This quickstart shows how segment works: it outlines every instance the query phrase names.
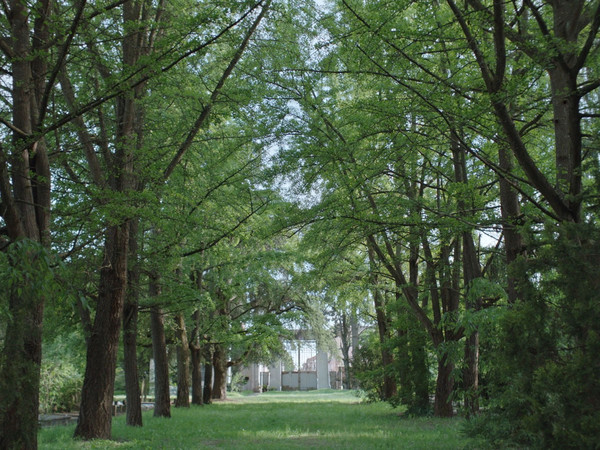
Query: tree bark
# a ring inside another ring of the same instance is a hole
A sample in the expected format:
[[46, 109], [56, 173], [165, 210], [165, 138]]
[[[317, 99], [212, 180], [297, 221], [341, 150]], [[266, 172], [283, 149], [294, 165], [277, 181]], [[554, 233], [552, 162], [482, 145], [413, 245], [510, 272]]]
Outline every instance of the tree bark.
[[75, 430], [75, 436], [87, 439], [110, 439], [111, 433], [112, 407], [117, 353], [122, 312], [127, 284], [127, 257], [129, 233], [128, 224], [110, 227], [107, 234], [104, 261], [100, 274], [100, 287], [94, 324], [87, 351], [86, 366], [78, 424]]
[[1, 373], [0, 382], [1, 409], [0, 422], [0, 448], [37, 448], [38, 415], [39, 405], [39, 390], [42, 338], [43, 297], [37, 293], [23, 296], [13, 292], [10, 297], [10, 308], [13, 315], [7, 326], [3, 351], [4, 362]]
[[[351, 341], [352, 357], [355, 355], [359, 348], [359, 327], [357, 313], [354, 306], [350, 316], [351, 326]], [[353, 389], [357, 388], [356, 378], [351, 367], [351, 376], [349, 380], [349, 388]]]
[[[589, 6], [597, 10], [585, 12], [582, 6], [575, 6], [572, 1], [559, 0], [551, 3], [553, 11], [553, 29], [555, 38], [563, 42], [564, 46], [555, 54], [551, 63], [546, 66], [550, 79], [550, 86], [552, 97], [554, 133], [555, 139], [555, 160], [558, 189], [564, 197], [564, 201], [572, 212], [574, 221], [578, 223], [581, 219], [582, 165], [582, 137], [580, 108], [581, 94], [577, 86], [579, 74], [590, 52], [590, 48], [579, 53], [577, 43], [583, 33], [593, 33], [586, 38], [594, 38], [598, 31], [598, 24], [591, 14], [598, 14], [597, 6]], [[582, 26], [585, 22], [589, 23], [590, 27]]]
[[213, 359], [213, 368], [214, 372], [212, 398], [215, 399], [226, 400], [227, 396], [226, 386], [227, 382], [227, 354], [222, 344], [217, 344], [214, 346]]
[[378, 282], [374, 267], [375, 261], [375, 255], [369, 246], [369, 258], [371, 265], [371, 272], [370, 276], [371, 280], [374, 305], [376, 313], [376, 318], [379, 337], [381, 355], [382, 359], [383, 377], [383, 387], [382, 392], [383, 396], [383, 400], [389, 400], [396, 394], [397, 390], [396, 383], [390, 372], [391, 365], [393, 362], [393, 356], [389, 347], [389, 326], [385, 308], [385, 304], [384, 299], [378, 287]]
[[[451, 417], [453, 413], [452, 403], [450, 399], [454, 388], [454, 380], [452, 374], [454, 364], [447, 352], [442, 348], [441, 343], [456, 341], [457, 337], [451, 326], [449, 326], [432, 336], [433, 342], [438, 352], [438, 368], [434, 404], [434, 416], [439, 417]], [[458, 311], [460, 300], [460, 272], [461, 250], [460, 239], [456, 239], [453, 243], [442, 246], [440, 261], [440, 272], [439, 277], [441, 281], [440, 296], [443, 312], [453, 314]]]
[[[429, 370], [427, 362], [426, 345], [426, 336], [424, 330], [407, 317], [407, 322], [409, 325], [407, 328], [407, 352], [410, 357], [410, 383], [414, 394], [414, 398], [412, 404], [419, 414], [425, 414], [429, 409]], [[420, 231], [410, 230], [411, 234], [409, 244], [410, 253], [409, 264], [409, 272], [410, 288], [415, 298], [418, 298], [418, 294], [417, 289], [420, 283], [419, 253]], [[417, 186], [416, 181], [409, 185], [410, 198], [417, 199]], [[427, 296], [423, 296], [421, 308], [425, 309], [427, 306]], [[420, 215], [420, 208], [416, 208], [416, 213]], [[401, 292], [401, 286], [397, 286], [397, 291]], [[422, 197], [422, 192], [419, 192], [419, 197]], [[406, 311], [407, 316], [411, 311]], [[400, 249], [396, 251], [399, 253]]]
[[[500, 179], [500, 199], [505, 252], [505, 258], [507, 266], [507, 291], [509, 303], [514, 304], [518, 299], [522, 297], [519, 277], [514, 272], [511, 267], [520, 255], [525, 254], [525, 248], [521, 234], [517, 228], [521, 219], [521, 211], [518, 199], [518, 195], [505, 176]], [[499, 146], [499, 164], [501, 168], [507, 175], [511, 173], [513, 169], [512, 158], [510, 152], [502, 145]]]
[[344, 376], [343, 385], [344, 389], [350, 389], [351, 370], [350, 367], [350, 348], [351, 344], [350, 340], [349, 317], [348, 313], [346, 311], [342, 311], [338, 324], [339, 336], [341, 341], [341, 345], [340, 349], [342, 353], [342, 357], [344, 366]]
[[[465, 406], [468, 415], [479, 413], [479, 330], [476, 328], [467, 336], [465, 344], [465, 366], [463, 372], [463, 380], [465, 392]], [[464, 281], [466, 298], [465, 307], [468, 310], [475, 311], [479, 310], [481, 306], [481, 302], [479, 298], [472, 298], [473, 294], [471, 290], [474, 280], [483, 276], [476, 253], [472, 235], [471, 232], [463, 232], [463, 277]]]
[[[398, 394], [401, 404], [410, 406], [412, 404], [413, 390], [412, 367], [408, 344], [408, 332], [405, 326], [397, 329], [396, 344], [395, 348], [397, 360]], [[399, 321], [406, 322], [406, 311], [404, 310], [399, 311]]]
[[[27, 3], [15, 0], [3, 3], [10, 35], [4, 42], [8, 51], [3, 49], [11, 65], [2, 77], [11, 77], [12, 95], [12, 123], [14, 127], [11, 148], [9, 153], [0, 145], [0, 212], [6, 229], [1, 233], [7, 235], [10, 245], [2, 249], [10, 253], [16, 241], [30, 241], [48, 249], [50, 245], [50, 171], [45, 141], [41, 139], [34, 142], [33, 135], [43, 119], [42, 99], [52, 86], [46, 86], [47, 65], [48, 23], [52, 12], [48, 0], [36, 2], [35, 11], [29, 10]], [[44, 304], [49, 293], [44, 290], [34, 289], [24, 276], [23, 281], [14, 285], [11, 292], [6, 292], [8, 299], [8, 308], [11, 318], [7, 325], [0, 361], [0, 448], [37, 448], [40, 367], [42, 351], [42, 328]], [[21, 270], [19, 261], [20, 257], [26, 257], [28, 266], [33, 270], [47, 270], [38, 263], [42, 255], [32, 248], [27, 248], [25, 254], [9, 257], [9, 264], [16, 274]], [[35, 16], [34, 29], [30, 29], [30, 22]], [[32, 272], [32, 276], [41, 276]]]
[[192, 404], [199, 405], [203, 404], [202, 382], [201, 363], [202, 358], [201, 355], [201, 351], [200, 347], [196, 346], [192, 346], [191, 349], [192, 380]]
[[389, 334], [387, 319], [384, 309], [385, 308], [382, 294], [379, 289], [375, 288], [373, 293], [377, 318], [377, 323], [380, 341], [382, 361], [383, 371], [383, 390], [384, 400], [389, 400], [396, 394], [397, 388], [395, 380], [390, 371], [392, 365], [394, 361], [393, 355], [389, 346]]
[[[192, 316], [194, 323], [194, 327], [191, 334], [189, 345], [190, 346], [192, 370], [192, 404], [203, 405], [202, 380], [201, 366], [202, 358], [202, 348], [200, 344], [200, 338], [199, 334], [200, 330], [200, 310], [195, 310]], [[194, 275], [194, 280], [198, 289], [202, 290], [202, 273], [199, 269]]]
[[124, 347], [124, 364], [126, 399], [126, 424], [130, 426], [143, 426], [141, 410], [141, 394], [137, 357], [137, 327], [138, 307], [137, 303], [125, 304], [123, 317], [124, 327], [123, 337]]
[[[170, 408], [169, 375], [168, 368], [168, 359], [164, 326], [164, 315], [162, 309], [157, 305], [151, 306], [151, 327], [153, 356], [155, 364], [155, 390], [154, 417], [171, 417]], [[159, 296], [161, 291], [157, 274], [151, 277], [150, 292], [151, 296], [155, 298]]]
[[[468, 415], [475, 414], [479, 411], [478, 391], [479, 387], [479, 330], [475, 329], [467, 336], [464, 351], [465, 366], [463, 370], [463, 381], [465, 392], [464, 402]], [[467, 311], [477, 311], [480, 307], [480, 299], [473, 298], [473, 282], [478, 278], [483, 277], [471, 230], [462, 231], [462, 254], [463, 276], [465, 299], [465, 307]], [[451, 146], [455, 175], [455, 182], [464, 184], [467, 189], [468, 179], [464, 146], [461, 146], [457, 130], [451, 132]], [[464, 197], [460, 196], [457, 202], [458, 214], [466, 215], [472, 205], [468, 205]]]
[[427, 361], [427, 352], [426, 333], [420, 328], [414, 326], [409, 331], [409, 350], [411, 355], [412, 369], [412, 375], [414, 387], [414, 405], [419, 411], [426, 412], [429, 408], [429, 367]]
[[189, 386], [190, 374], [190, 347], [188, 342], [184, 316], [182, 313], [178, 313], [175, 317], [177, 338], [178, 339], [177, 350], [177, 373], [178, 377], [177, 386], [177, 397], [175, 403], [175, 407], [190, 407], [190, 402], [189, 398], [190, 392]]
[[467, 337], [465, 344], [465, 367], [463, 371], [463, 380], [465, 391], [465, 396], [464, 400], [467, 416], [473, 415], [479, 413], [479, 331], [475, 330], [471, 335]]
[[436, 382], [436, 386], [434, 408], [434, 415], [437, 417], [452, 417], [454, 414], [451, 400], [451, 396], [454, 386], [454, 381], [452, 375], [452, 373], [454, 366], [446, 354], [444, 354], [438, 357], [438, 373]]
[[213, 369], [212, 364], [213, 356], [212, 345], [207, 344], [205, 351], [204, 379], [203, 398], [203, 404], [212, 404], [213, 379]]
[[[129, 242], [129, 217], [121, 217], [122, 223], [108, 227], [105, 245], [105, 258], [101, 269], [98, 301], [92, 334], [87, 351], [87, 360], [78, 425], [75, 430], [75, 436], [85, 439], [110, 439], [111, 435], [112, 407], [118, 342], [127, 286]], [[135, 131], [137, 114], [135, 97], [131, 95], [117, 97], [116, 108], [117, 124], [115, 136], [115, 152], [110, 162], [117, 170], [107, 176], [112, 191], [125, 195], [133, 188], [133, 154], [135, 147]], [[122, 40], [123, 64], [132, 67], [139, 57], [138, 33], [132, 33]], [[139, 5], [127, 0], [123, 5], [123, 24], [130, 23], [139, 19]]]
[[581, 176], [579, 172], [581, 164], [581, 149], [582, 139], [580, 126], [579, 99], [577, 92], [577, 74], [572, 74], [570, 70], [559, 64], [549, 71], [551, 85], [556, 149], [555, 154], [555, 161], [557, 173], [557, 185], [562, 193], [575, 196], [567, 200], [573, 210], [578, 211], [580, 200], [576, 198], [581, 190]]
[[138, 246], [137, 237], [139, 218], [130, 222], [129, 238], [130, 268], [128, 272], [128, 289], [124, 307], [123, 320], [124, 369], [125, 377], [126, 403], [126, 424], [130, 426], [143, 426], [141, 410], [141, 395], [137, 357], [137, 338], [138, 304], [140, 274], [137, 259]]

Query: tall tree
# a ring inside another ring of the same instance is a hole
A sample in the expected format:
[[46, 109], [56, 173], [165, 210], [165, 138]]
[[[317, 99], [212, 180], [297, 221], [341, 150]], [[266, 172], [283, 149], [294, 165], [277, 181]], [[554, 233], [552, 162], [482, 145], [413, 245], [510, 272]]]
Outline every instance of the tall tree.
[[[127, 278], [130, 229], [129, 212], [124, 212], [124, 218], [107, 227], [104, 248], [104, 259], [100, 272], [97, 307], [92, 332], [90, 337], [79, 419], [74, 435], [89, 439], [96, 437], [109, 438], [111, 433], [111, 418], [116, 358], [122, 314], [127, 288]], [[144, 94], [144, 82], [131, 86], [131, 91], [116, 97], [114, 141], [115, 154], [104, 154], [109, 158], [105, 163], [113, 169], [111, 174], [102, 174], [93, 148], [87, 153], [88, 162], [99, 186], [127, 195], [135, 187], [134, 170], [134, 158], [136, 135], [141, 128], [138, 122], [141, 118], [138, 101]], [[152, 35], [139, 26], [142, 19], [142, 2], [127, 1], [123, 4], [122, 27], [133, 27], [132, 31], [121, 39], [123, 72], [128, 72], [136, 67], [141, 57], [153, 46]], [[70, 83], [65, 73], [62, 85], [68, 92]], [[70, 103], [74, 105], [74, 98], [70, 92]], [[81, 134], [87, 133], [85, 129], [80, 129]]]
[[150, 294], [156, 303], [151, 308], [151, 326], [153, 357], [155, 365], [155, 397], [153, 415], [156, 417], [171, 417], [170, 408], [170, 394], [169, 371], [168, 357], [165, 330], [165, 315], [159, 303], [159, 298], [161, 291], [160, 277], [156, 272], [150, 276]]
[[189, 386], [190, 378], [190, 361], [191, 357], [186, 328], [185, 321], [183, 314], [179, 313], [175, 316], [177, 339], [177, 398], [175, 404], [176, 407], [190, 407], [190, 390]]
[[[587, 272], [595, 263], [585, 249], [595, 246], [588, 237], [596, 234], [595, 219], [589, 215], [591, 204], [585, 200], [594, 191], [591, 185], [586, 186], [586, 160], [598, 158], [595, 151], [584, 151], [586, 146], [584, 129], [590, 125], [587, 120], [598, 115], [586, 113], [592, 94], [599, 87], [596, 55], [598, 30], [600, 26], [600, 5], [596, 2], [581, 1], [541, 3], [526, 1], [519, 6], [498, 1], [488, 2], [470, 1], [460, 6], [451, 0], [447, 3], [479, 70], [478, 76], [485, 89], [492, 114], [502, 130], [503, 144], [510, 149], [519, 168], [536, 192], [539, 201], [533, 202], [537, 210], [544, 218], [544, 229], [556, 235], [549, 247], [574, 255], [580, 253], [577, 259], [580, 272]], [[545, 343], [533, 345], [548, 350], [532, 361], [527, 369], [520, 371], [519, 392], [531, 392], [533, 379], [545, 378], [544, 394], [534, 389], [532, 395], [542, 397], [559, 389], [549, 380], [568, 379], [572, 382], [589, 385], [589, 380], [582, 379], [581, 363], [589, 358], [596, 347], [590, 340], [589, 318], [598, 316], [598, 310], [590, 307], [588, 294], [595, 287], [594, 276], [578, 280], [576, 289], [568, 285], [574, 282], [573, 274], [554, 257], [537, 259], [544, 267], [538, 288], [554, 284], [552, 271], [558, 272], [558, 311], [552, 302], [540, 301], [540, 292], [523, 282], [520, 287], [511, 286], [512, 301], [521, 300], [514, 317], [530, 317], [531, 310], [536, 310], [542, 323], [531, 322], [524, 334], [532, 333], [536, 326], [543, 328], [545, 322], [552, 322], [553, 336], [545, 335]], [[554, 428], [517, 426], [519, 438], [532, 444], [527, 434], [536, 429], [540, 434], [535, 446], [561, 445], [573, 439], [572, 435], [577, 433], [579, 442], [589, 442], [598, 427], [579, 425], [593, 420], [598, 394], [587, 390], [585, 395], [572, 393], [561, 397], [551, 407], [543, 399], [540, 405], [528, 400], [529, 414], [534, 414], [539, 423], [555, 422]], [[524, 94], [513, 92], [513, 86], [524, 77], [537, 79], [538, 94], [550, 104], [550, 120], [540, 124], [544, 145], [552, 150], [545, 154], [539, 150], [539, 141], [524, 138], [525, 130], [537, 125], [541, 115], [532, 118], [523, 106]], [[562, 419], [560, 427], [547, 409], [570, 412], [573, 401], [579, 405], [579, 421], [567, 425], [568, 419]], [[506, 363], [517, 368], [524, 352], [513, 349], [512, 353], [505, 351]], [[520, 423], [519, 414], [504, 413], [499, 416], [513, 423]], [[516, 212], [510, 201], [504, 201], [505, 216], [509, 217]], [[480, 34], [477, 24], [485, 23], [491, 30], [489, 36]], [[513, 261], [518, 250], [518, 240], [513, 239], [510, 248]], [[504, 168], [510, 168], [510, 161], [502, 147], [502, 160]], [[568, 313], [581, 308], [587, 311], [586, 318]], [[545, 313], [556, 310], [556, 321], [549, 319]], [[577, 352], [565, 342], [576, 342]], [[501, 395], [517, 400], [500, 388]], [[524, 128], [521, 124], [525, 117], [529, 117]], [[507, 322], [504, 327], [511, 330], [513, 325]], [[524, 70], [525, 59], [530, 68]]]
[[[18, 274], [23, 255], [31, 262], [30, 268], [40, 270], [39, 275], [22, 273], [20, 281], [11, 284], [6, 292], [11, 319], [7, 327], [0, 366], [0, 446], [7, 448], [37, 448], [37, 421], [39, 398], [39, 377], [41, 354], [41, 338], [44, 304], [49, 293], [27, 279], [31, 276], [43, 278], [45, 253], [50, 246], [50, 188], [51, 176], [47, 145], [44, 136], [49, 127], [58, 128], [59, 124], [50, 115], [52, 97], [56, 87], [56, 74], [66, 58], [74, 35], [78, 29], [85, 2], [56, 6], [47, 0], [25, 3], [18, 1], [4, 2], [0, 34], [3, 97], [12, 117], [2, 113], [1, 122], [8, 130], [2, 132], [2, 139], [10, 144], [0, 146], [0, 211], [2, 230], [1, 240], [3, 252], [22, 245], [8, 260]], [[70, 6], [74, 7], [70, 14], [62, 15]], [[37, 243], [29, 246], [25, 242]]]
[[[105, 252], [105, 262], [101, 271], [99, 295], [94, 326], [97, 331], [93, 332], [89, 348], [79, 421], [75, 435], [85, 438], [109, 437], [111, 421], [109, 405], [112, 401], [116, 352], [121, 316], [126, 289], [129, 224], [135, 213], [125, 208], [108, 228]], [[130, 197], [134, 191], [134, 161], [136, 156], [135, 145], [142, 137], [136, 134], [136, 130], [143, 131], [143, 127], [136, 127], [136, 121], [143, 120], [139, 108], [141, 100], [146, 94], [146, 81], [152, 71], [148, 65], [148, 56], [159, 62], [170, 52], [164, 53], [178, 39], [187, 39], [184, 35], [161, 35], [160, 51], [155, 51], [153, 43], [164, 12], [160, 4], [154, 10], [154, 25], [149, 27], [152, 8], [142, 2], [130, 2], [123, 3], [122, 28], [129, 31], [121, 37], [122, 44], [123, 74], [143, 74], [129, 81], [131, 91], [116, 98], [115, 113], [114, 154], [105, 153], [105, 166], [113, 171], [104, 175], [109, 181], [100, 180], [99, 186], [105, 186], [120, 198]], [[177, 147], [174, 155], [164, 161], [165, 165], [155, 178], [155, 182], [163, 182], [170, 177], [204, 124], [223, 87], [239, 60], [270, 5], [270, 1], [257, 3], [233, 12], [234, 17], [223, 25], [216, 25], [216, 35], [199, 45], [193, 40], [187, 40], [184, 51], [171, 57], [164, 70], [168, 70], [183, 59], [198, 52], [244, 21], [252, 12], [261, 7], [248, 26], [211, 92], [208, 100], [189, 129], [186, 138]], [[94, 153], [90, 151], [87, 155], [92, 174], [102, 175]], [[106, 77], [110, 74], [101, 66], [100, 73]]]

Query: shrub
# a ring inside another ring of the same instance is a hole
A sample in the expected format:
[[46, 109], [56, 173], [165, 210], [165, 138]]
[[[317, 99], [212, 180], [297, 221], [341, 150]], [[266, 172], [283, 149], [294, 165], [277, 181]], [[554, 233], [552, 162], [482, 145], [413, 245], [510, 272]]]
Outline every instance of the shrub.
[[526, 275], [527, 282], [522, 286], [524, 294], [522, 300], [512, 307], [501, 320], [499, 337], [491, 353], [493, 370], [489, 374], [490, 403], [483, 415], [469, 423], [469, 432], [485, 437], [494, 446], [526, 446], [536, 448], [596, 448], [600, 434], [600, 291], [600, 232], [592, 227], [580, 224], [563, 224], [535, 247], [536, 258], [520, 262], [519, 270]]
[[83, 378], [74, 365], [67, 363], [44, 362], [41, 369], [40, 390], [40, 410], [44, 413], [73, 411], [79, 407]]
[[352, 363], [354, 374], [359, 384], [361, 396], [369, 402], [378, 401], [383, 398], [383, 383], [384, 375], [379, 344], [375, 333], [369, 333], [362, 341], [360, 347], [355, 350]]
[[238, 371], [234, 373], [233, 374], [231, 379], [230, 390], [232, 392], [241, 392], [243, 387], [244, 387], [248, 380], [248, 379], [242, 372]]

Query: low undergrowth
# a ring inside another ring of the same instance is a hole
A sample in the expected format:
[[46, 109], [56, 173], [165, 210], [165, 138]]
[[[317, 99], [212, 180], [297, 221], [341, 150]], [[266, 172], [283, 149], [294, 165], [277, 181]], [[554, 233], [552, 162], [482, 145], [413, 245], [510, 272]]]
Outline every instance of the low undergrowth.
[[40, 430], [39, 447], [43, 449], [90, 449], [94, 448], [191, 449], [208, 447], [258, 449], [305, 448], [355, 448], [452, 449], [469, 448], [473, 445], [461, 432], [462, 419], [409, 418], [384, 403], [361, 404], [358, 398], [350, 391], [313, 391], [309, 392], [270, 392], [258, 395], [232, 394], [229, 400], [206, 406], [195, 406], [188, 409], [172, 408], [172, 419], [153, 418], [151, 410], [144, 415], [144, 428], [126, 427], [124, 415], [113, 419], [113, 440], [84, 442], [72, 440], [73, 426]]

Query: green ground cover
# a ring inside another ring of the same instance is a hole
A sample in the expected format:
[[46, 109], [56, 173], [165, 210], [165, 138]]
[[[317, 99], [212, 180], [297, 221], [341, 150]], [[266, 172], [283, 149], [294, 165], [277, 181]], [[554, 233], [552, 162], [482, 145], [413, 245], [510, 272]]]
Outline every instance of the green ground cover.
[[367, 449], [376, 448], [429, 449], [451, 449], [472, 448], [474, 444], [461, 434], [462, 419], [407, 418], [402, 416], [401, 412], [384, 403], [368, 404], [363, 403], [350, 391], [313, 391], [309, 392], [271, 392], [258, 395], [232, 394], [229, 400], [208, 406], [185, 409], [172, 408], [172, 419], [159, 419], [152, 417], [152, 411], [144, 414], [144, 428], [125, 427], [124, 416], [117, 417], [113, 422], [113, 441], [80, 442], [72, 440], [73, 426], [40, 430], [39, 441], [41, 449], [137, 448], [144, 449], [188, 449], [214, 447], [252, 449], [313, 448]]

